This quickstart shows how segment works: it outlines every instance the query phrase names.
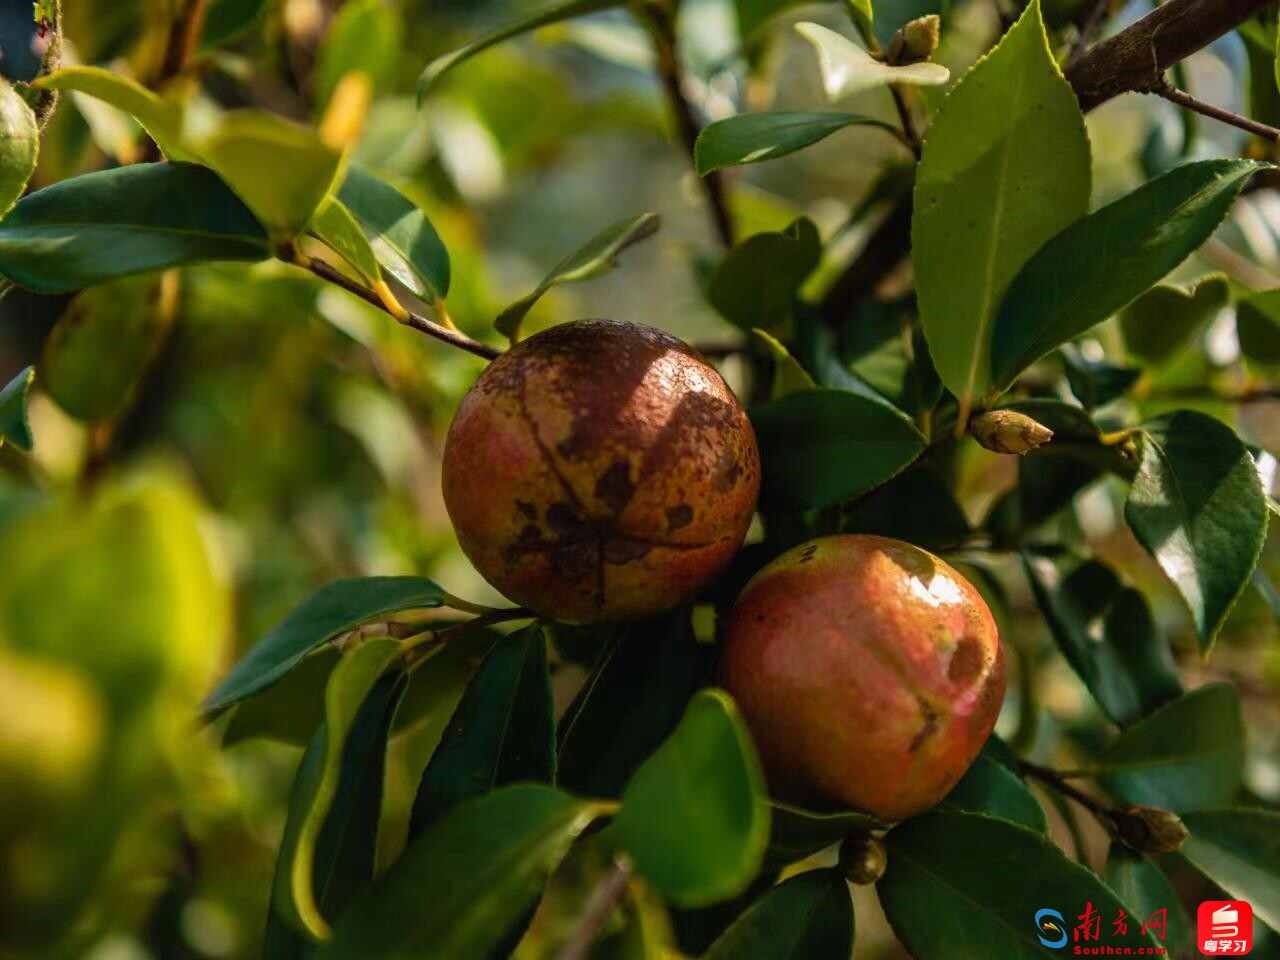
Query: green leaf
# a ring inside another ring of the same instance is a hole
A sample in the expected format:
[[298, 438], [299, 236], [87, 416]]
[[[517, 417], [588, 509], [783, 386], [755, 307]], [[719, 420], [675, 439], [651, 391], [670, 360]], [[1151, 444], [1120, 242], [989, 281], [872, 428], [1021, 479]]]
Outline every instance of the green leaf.
[[364, 229], [378, 261], [387, 272], [412, 292], [428, 302], [447, 296], [450, 284], [450, 263], [447, 250], [427, 217], [415, 204], [387, 182], [356, 167], [350, 167], [337, 196]]
[[1109, 849], [1104, 875], [1107, 884], [1127, 907], [1131, 917], [1139, 923], [1163, 911], [1166, 931], [1164, 941], [1175, 956], [1192, 956], [1194, 951], [1191, 926], [1176, 891], [1158, 867], [1147, 856], [1131, 851], [1120, 842], [1113, 842]]
[[766, 854], [766, 863], [773, 867], [786, 866], [809, 857], [849, 836], [864, 835], [876, 830], [885, 829], [886, 825], [875, 817], [858, 811], [847, 811], [832, 813], [807, 810], [790, 804], [774, 801], [771, 805], [771, 832]]
[[1018, 273], [1000, 305], [991, 346], [992, 386], [1003, 390], [1031, 363], [1110, 316], [1157, 282], [1213, 234], [1249, 177], [1266, 165], [1242, 160], [1208, 160], [1180, 166], [1069, 226], [1042, 246]]
[[737, 22], [739, 37], [746, 47], [754, 46], [759, 37], [760, 29], [765, 26], [779, 14], [789, 8], [800, 5], [806, 0], [734, 0], [733, 4]]
[[70, 415], [85, 422], [114, 421], [128, 407], [138, 382], [164, 343], [173, 322], [173, 303], [166, 304], [160, 278], [154, 274], [122, 279], [87, 289], [75, 296], [46, 339], [39, 366], [40, 380], [46, 392]]
[[368, 238], [354, 216], [338, 198], [329, 199], [319, 210], [310, 225], [310, 231], [336, 252], [369, 283], [380, 281], [381, 277], [378, 260]]
[[541, 626], [536, 624], [502, 638], [493, 645], [475, 673], [421, 779], [413, 806], [410, 835], [415, 835], [464, 801], [517, 781], [554, 782], [556, 761], [554, 709], [547, 661], [546, 644]]
[[[915, 414], [935, 409], [941, 398], [942, 386], [915, 315], [914, 300], [913, 296], [895, 301], [862, 300], [839, 331], [840, 356], [847, 369], [904, 412]], [[844, 386], [836, 382], [828, 382], [827, 386]]]
[[40, 135], [35, 115], [25, 101], [8, 82], [0, 79], [0, 217], [8, 212], [23, 193], [35, 169], [39, 150]]
[[737, 919], [712, 945], [704, 955], [705, 960], [847, 960], [852, 954], [854, 935], [854, 913], [847, 882], [838, 869], [822, 869], [802, 873], [776, 886]]
[[436, 608], [442, 606], [448, 595], [432, 581], [414, 577], [374, 577], [345, 579], [332, 582], [315, 591], [296, 607], [242, 658], [206, 700], [202, 709], [209, 716], [277, 683], [311, 652], [335, 637], [379, 616], [413, 609]]
[[1242, 782], [1244, 758], [1244, 735], [1238, 695], [1230, 684], [1206, 684], [1163, 706], [1122, 733], [1099, 754], [1093, 766], [1106, 790], [1130, 803], [1154, 805], [1178, 812], [1231, 802]]
[[27, 397], [35, 375], [34, 367], [27, 367], [21, 371], [6, 385], [0, 391], [0, 443], [9, 443], [29, 451], [32, 447], [33, 442], [27, 417]]
[[1141, 369], [1134, 367], [1120, 367], [1088, 356], [1074, 344], [1064, 344], [1058, 351], [1071, 390], [1084, 408], [1091, 410], [1124, 396], [1136, 382], [1142, 373]]
[[[950, 92], [930, 127], [917, 173], [912, 227], [913, 255], [923, 329], [942, 381], [960, 401], [963, 414], [993, 383], [989, 360], [997, 311], [1011, 282], [1036, 249], [1087, 211], [1090, 188], [1090, 152], [1083, 119], [1073, 93], [1049, 50], [1038, 2], [1032, 2], [992, 52], [977, 63]], [[1010, 334], [997, 329], [994, 340], [997, 349]]]
[[752, 331], [756, 338], [770, 352], [774, 365], [774, 374], [771, 387], [770, 400], [776, 400], [786, 395], [817, 389], [813, 379], [790, 353], [783, 344], [770, 334], [757, 328]]
[[923, 439], [907, 417], [883, 403], [846, 390], [819, 389], [790, 395], [750, 410], [760, 448], [763, 467], [762, 501], [802, 508], [825, 506], [867, 492], [905, 469], [924, 449]]
[[1179, 590], [1191, 612], [1205, 653], [1211, 649], [1215, 636], [1237, 598], [1245, 590], [1260, 555], [1267, 528], [1267, 507], [1255, 465], [1245, 446], [1230, 428], [1210, 416], [1192, 411], [1178, 411], [1144, 425], [1141, 460], [1124, 511], [1131, 530]]
[[250, 212], [215, 174], [199, 166], [177, 163], [137, 165], [82, 175], [27, 195], [0, 223], [0, 272], [19, 284], [44, 292], [65, 293], [118, 277], [189, 263], [219, 260], [257, 261], [271, 255], [267, 238]]
[[758, 163], [793, 153], [819, 141], [848, 126], [863, 124], [892, 129], [882, 121], [855, 114], [841, 113], [770, 112], [741, 114], [711, 123], [699, 134], [695, 148], [695, 164], [699, 176], [734, 165]]
[[513, 341], [518, 339], [521, 323], [529, 311], [548, 290], [560, 284], [583, 282], [601, 276], [618, 266], [617, 257], [627, 248], [653, 235], [659, 229], [660, 219], [657, 214], [646, 213], [635, 217], [625, 219], [606, 228], [560, 262], [531, 293], [504, 309], [495, 320], [495, 328]]
[[971, 537], [973, 529], [949, 485], [929, 463], [921, 461], [843, 509], [842, 532], [876, 534], [902, 540], [933, 550], [953, 548]]
[[208, 130], [188, 139], [193, 151], [222, 177], [276, 239], [289, 239], [302, 232], [324, 201], [336, 189], [342, 165], [342, 151], [324, 144], [316, 130], [260, 111], [244, 109], [221, 114]]
[[859, 29], [864, 39], [870, 39], [874, 34], [874, 12], [871, 0], [845, 0], [845, 4], [855, 24]]
[[746, 887], [760, 869], [769, 831], [769, 815], [758, 758], [735, 706], [725, 692], [706, 689], [695, 696], [672, 736], [640, 767], [622, 795], [622, 807], [612, 828], [620, 845], [633, 859], [638, 870], [669, 900], [682, 907], [702, 906], [732, 897]]
[[1023, 565], [1037, 602], [1061, 652], [1109, 717], [1122, 727], [1132, 724], [1183, 692], [1168, 645], [1158, 631], [1145, 601], [1138, 591], [1122, 584], [1113, 570], [1098, 561], [1070, 554], [1051, 555], [1023, 552]]
[[327, 646], [305, 657], [274, 686], [241, 702], [235, 709], [223, 734], [222, 745], [224, 749], [255, 738], [263, 738], [301, 747], [307, 746], [324, 720], [324, 694], [329, 677], [341, 658], [341, 652], [334, 646]]
[[1113, 934], [1111, 926], [1122, 908], [1121, 902], [1089, 869], [1071, 860], [1042, 834], [1008, 822], [971, 813], [938, 812], [911, 819], [887, 834], [888, 868], [877, 889], [889, 923], [912, 956], [925, 960], [959, 957], [999, 957], [1003, 960], [1042, 960], [1047, 954], [1039, 935], [1057, 936], [1037, 926], [1037, 911], [1048, 908], [1062, 910], [1061, 919], [1052, 918], [1064, 932], [1073, 927], [1089, 903], [1100, 921], [1102, 944], [1110, 947], [1149, 950], [1158, 945], [1153, 938], [1140, 935], [1137, 923], [1129, 923], [1127, 935]]
[[418, 96], [420, 102], [442, 75], [460, 63], [490, 47], [514, 37], [560, 21], [624, 5], [628, 0], [560, 0], [518, 21], [500, 28], [479, 38], [452, 52], [437, 58], [427, 65], [418, 80]]
[[182, 143], [183, 111], [178, 103], [163, 99], [133, 80], [100, 67], [88, 66], [70, 66], [41, 78], [32, 85], [38, 88], [81, 93], [102, 101], [132, 116], [143, 128], [168, 159], [187, 162], [201, 162], [199, 158]]
[[[636, 770], [676, 728], [694, 692], [701, 686], [708, 669], [709, 648], [699, 644], [692, 630], [689, 608], [683, 607], [651, 620], [586, 629], [587, 639], [600, 647], [598, 656], [585, 683], [564, 714], [558, 730], [558, 780], [561, 785], [585, 795], [618, 796]], [[557, 625], [557, 644], [566, 628]]]
[[1168, 362], [1183, 348], [1188, 340], [1223, 308], [1230, 301], [1230, 288], [1225, 274], [1215, 273], [1201, 278], [1188, 286], [1162, 285], [1155, 286], [1123, 309], [1120, 318], [1128, 354], [1147, 364], [1156, 365]]
[[549, 787], [534, 785], [509, 786], [461, 805], [410, 842], [402, 856], [352, 903], [337, 925], [332, 942], [319, 953], [320, 960], [401, 960], [429, 956], [461, 960], [488, 960], [514, 927], [536, 904], [546, 880], [576, 837], [607, 809], [603, 804], [577, 800]]
[[387, 0], [353, 0], [342, 5], [328, 26], [318, 52], [314, 77], [316, 109], [322, 112], [341, 77], [349, 72], [360, 71], [368, 76], [376, 92], [388, 78], [399, 57], [404, 27], [398, 7]]
[[744, 331], [760, 328], [772, 333], [778, 333], [789, 321], [794, 301], [802, 284], [818, 265], [823, 248], [816, 226], [807, 218], [796, 219], [784, 232], [755, 234], [732, 249], [717, 266], [707, 283], [707, 299], [724, 317]]
[[1246, 900], [1252, 905], [1255, 915], [1275, 931], [1280, 932], [1280, 812], [1260, 809], [1217, 809], [1189, 812], [1183, 816], [1183, 822], [1191, 834], [1179, 852], [1209, 878], [1233, 897]]
[[[373, 638], [346, 652], [329, 678], [325, 695], [325, 721], [304, 758], [290, 802], [289, 818], [281, 845], [273, 896], [275, 909], [296, 928], [318, 939], [327, 939], [331, 928], [321, 909], [333, 879], [347, 885], [358, 878], [340, 872], [335, 878], [335, 868], [339, 866], [341, 842], [320, 849], [324, 832], [343, 831], [349, 824], [359, 829], [363, 824], [351, 824], [353, 809], [360, 798], [362, 782], [375, 781], [380, 797], [382, 763], [391, 716], [391, 690], [403, 688], [390, 676], [379, 698], [371, 695], [401, 647], [400, 640], [388, 637]], [[368, 881], [373, 873], [373, 843], [360, 843], [358, 854], [365, 862], [358, 879]], [[375, 836], [380, 804], [362, 811], [372, 818]], [[362, 715], [365, 721], [359, 736], [354, 735]]]
[[1242, 299], [1237, 306], [1237, 330], [1242, 354], [1251, 364], [1266, 369], [1280, 367], [1280, 289], [1261, 292]]
[[209, 49], [232, 39], [252, 25], [259, 17], [267, 5], [267, 0], [212, 0], [205, 16], [200, 39], [200, 49]]
[[998, 761], [984, 754], [980, 754], [960, 781], [941, 802], [938, 810], [956, 810], [981, 814], [1015, 823], [1043, 834], [1048, 833], [1048, 824], [1042, 806], [1020, 777]]
[[823, 85], [829, 101], [834, 102], [865, 91], [893, 84], [903, 86], [942, 86], [950, 80], [950, 72], [945, 66], [927, 61], [903, 65], [892, 65], [876, 60], [862, 47], [840, 34], [816, 23], [804, 22], [796, 25], [796, 31], [812, 44], [817, 53], [823, 80]]

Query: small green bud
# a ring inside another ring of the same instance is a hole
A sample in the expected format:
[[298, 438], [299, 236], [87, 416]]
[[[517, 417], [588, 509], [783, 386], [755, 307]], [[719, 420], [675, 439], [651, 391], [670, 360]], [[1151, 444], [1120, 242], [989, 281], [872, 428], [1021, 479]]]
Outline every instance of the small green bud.
[[930, 14], [910, 21], [895, 34], [890, 43], [886, 57], [888, 63], [894, 65], [903, 65], [930, 60], [936, 50], [939, 41], [940, 27], [940, 17], [936, 14]]
[[840, 845], [839, 864], [848, 881], [856, 885], [869, 885], [879, 880], [887, 867], [887, 852], [882, 840], [868, 834], [857, 836], [849, 836]]
[[1111, 817], [1119, 837], [1126, 845], [1137, 851], [1147, 853], [1171, 853], [1177, 851], [1189, 836], [1189, 831], [1177, 815], [1161, 808], [1143, 805], [1133, 805], [1114, 812]]
[[993, 410], [978, 415], [972, 418], [969, 425], [970, 432], [983, 447], [996, 453], [1023, 455], [1047, 443], [1053, 436], [1052, 430], [1028, 416], [1011, 410]]

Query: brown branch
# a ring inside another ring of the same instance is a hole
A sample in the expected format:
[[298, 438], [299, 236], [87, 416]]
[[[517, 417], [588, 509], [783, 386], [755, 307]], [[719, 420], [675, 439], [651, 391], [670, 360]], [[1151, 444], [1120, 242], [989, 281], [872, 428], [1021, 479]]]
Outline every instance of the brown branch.
[[1273, 142], [1280, 141], [1280, 130], [1247, 117], [1202, 101], [1172, 85], [1162, 78], [1162, 82], [1151, 89], [1142, 92], [1153, 94], [1192, 111], [1246, 131]]
[[186, 69], [196, 49], [203, 26], [208, 0], [188, 0], [181, 8], [171, 24], [165, 53], [157, 83], [162, 83], [179, 75]]
[[1110, 7], [1110, 0], [1095, 0], [1072, 48], [1064, 69], [1069, 70], [1082, 58], [1087, 49], [1092, 43], [1101, 26], [1106, 14]]
[[556, 960], [583, 960], [603, 929], [614, 909], [626, 891], [631, 870], [629, 864], [620, 859], [615, 861], [610, 871], [601, 881], [588, 903], [578, 927], [559, 954]]
[[[672, 14], [661, 3], [652, 3], [641, 8], [653, 41], [657, 62], [657, 69], [677, 132], [691, 162], [702, 126], [684, 92], [681, 75], [675, 25]], [[724, 247], [731, 248], [734, 242], [734, 233], [722, 171], [713, 171], [699, 178], [703, 186], [716, 235]]]
[[912, 198], [910, 193], [898, 202], [867, 240], [863, 250], [829, 288], [822, 301], [822, 310], [827, 326], [838, 326], [847, 319], [857, 302], [872, 292], [879, 283], [899, 264], [909, 251], [912, 214]]
[[1159, 86], [1165, 72], [1176, 63], [1190, 56], [1265, 8], [1270, 0], [1167, 0], [1147, 15], [1113, 36], [1093, 46], [1066, 71], [1066, 78], [1076, 92], [1081, 108], [1086, 112], [1122, 93], [1153, 90]]
[[[501, 355], [500, 350], [476, 340], [461, 332], [444, 326], [412, 312], [406, 312], [405, 318], [396, 318], [406, 325], [441, 341], [491, 361]], [[336, 285], [389, 314], [395, 315], [385, 302], [373, 291], [352, 280], [325, 262], [310, 257], [299, 264], [317, 276]]]
[[911, 151], [917, 161], [921, 158], [922, 142], [918, 132], [903, 90], [897, 84], [890, 84], [889, 89], [899, 116], [902, 128], [903, 142]]

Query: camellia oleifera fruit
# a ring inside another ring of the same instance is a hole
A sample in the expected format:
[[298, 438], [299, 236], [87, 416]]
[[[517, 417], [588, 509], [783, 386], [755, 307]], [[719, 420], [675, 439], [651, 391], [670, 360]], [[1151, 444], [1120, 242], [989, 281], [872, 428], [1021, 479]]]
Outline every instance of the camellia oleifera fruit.
[[848, 535], [820, 539], [791, 550], [762, 569], [746, 586], [731, 615], [722, 660], [723, 683], [736, 699], [754, 735], [774, 792], [808, 805], [853, 807], [893, 822], [932, 807], [950, 791], [978, 754], [994, 726], [1005, 690], [1005, 671], [996, 626], [989, 610], [973, 586], [942, 560], [910, 544], [878, 536]]
[[448, 433], [443, 464], [443, 494], [460, 545], [480, 573], [506, 597], [547, 617], [577, 624], [652, 616], [689, 598], [734, 555], [745, 535], [755, 508], [760, 479], [759, 459], [753, 430], [742, 407], [718, 373], [691, 347], [657, 329], [612, 321], [587, 320], [557, 326], [523, 341], [492, 363], [462, 401]]

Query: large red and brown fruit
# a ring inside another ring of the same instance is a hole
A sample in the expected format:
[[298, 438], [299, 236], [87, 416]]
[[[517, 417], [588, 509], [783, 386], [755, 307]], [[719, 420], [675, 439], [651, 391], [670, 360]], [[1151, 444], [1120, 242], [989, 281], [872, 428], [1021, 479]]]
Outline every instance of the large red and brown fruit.
[[732, 612], [722, 660], [723, 681], [742, 709], [761, 753], [774, 792], [810, 805], [854, 807], [888, 820], [900, 820], [933, 806], [950, 791], [978, 754], [994, 726], [1005, 690], [1005, 670], [996, 627], [988, 608], [973, 586], [939, 558], [907, 543], [879, 536], [847, 535], [820, 539], [789, 551], [761, 570], [748, 584]]
[[718, 373], [690, 346], [656, 329], [626, 323], [590, 320], [560, 325], [527, 339], [493, 362], [463, 400], [448, 433], [443, 464], [443, 497], [462, 548], [480, 573], [506, 597], [549, 618], [579, 623], [652, 616], [689, 598], [733, 556], [743, 540], [755, 508], [760, 475], [758, 451], [747, 415]]

